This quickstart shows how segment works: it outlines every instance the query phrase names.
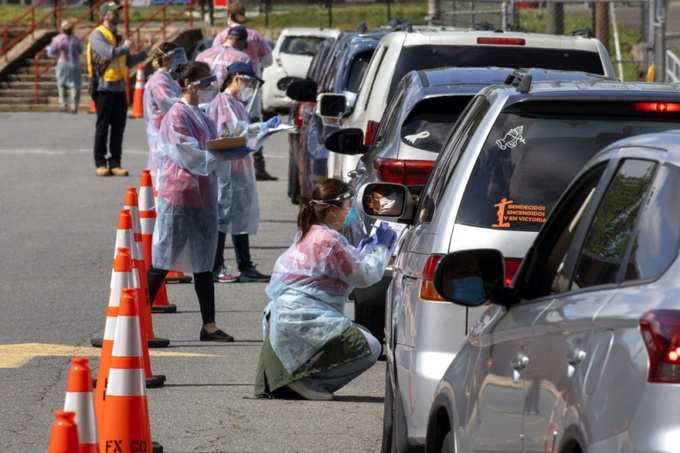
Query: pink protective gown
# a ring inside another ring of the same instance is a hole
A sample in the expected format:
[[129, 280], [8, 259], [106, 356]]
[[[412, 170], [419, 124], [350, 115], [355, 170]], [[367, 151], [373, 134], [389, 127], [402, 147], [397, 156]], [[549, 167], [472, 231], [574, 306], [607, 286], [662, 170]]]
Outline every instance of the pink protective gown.
[[217, 88], [221, 89], [222, 85], [228, 74], [227, 67], [233, 63], [241, 62], [250, 64], [254, 71], [255, 67], [247, 54], [231, 47], [218, 46], [220, 47], [212, 47], [202, 52], [196, 57], [196, 61], [207, 63], [210, 67], [213, 74], [217, 76]]
[[[247, 47], [244, 51], [258, 67], [253, 69], [256, 74], [261, 77], [261, 60], [268, 55], [271, 54], [271, 49], [265, 39], [256, 31], [250, 28], [247, 28], [248, 37], [247, 38]], [[228, 27], [218, 33], [212, 43], [213, 48], [222, 44], [226, 38], [230, 27]], [[235, 24], [231, 26], [239, 26]]]
[[200, 273], [212, 270], [217, 244], [217, 202], [215, 170], [218, 164], [216, 157], [206, 150], [208, 140], [217, 137], [214, 123], [197, 108], [182, 100], [172, 106], [161, 122], [157, 147], [160, 160], [158, 179], [157, 218], [153, 235], [153, 267], [160, 269], [174, 269], [189, 273]]
[[159, 165], [159, 161], [157, 147], [158, 135], [162, 119], [170, 109], [181, 97], [181, 88], [164, 67], [154, 72], [145, 85], [144, 90], [144, 118], [146, 125], [149, 153], [147, 167], [151, 172], [154, 183], [154, 187], [157, 187], [157, 172]]

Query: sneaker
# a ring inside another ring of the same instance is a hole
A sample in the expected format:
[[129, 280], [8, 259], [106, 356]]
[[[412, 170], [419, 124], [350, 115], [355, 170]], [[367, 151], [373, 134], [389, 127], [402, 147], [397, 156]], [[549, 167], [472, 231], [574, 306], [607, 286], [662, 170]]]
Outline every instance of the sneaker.
[[270, 281], [270, 275], [266, 275], [261, 273], [254, 267], [241, 272], [238, 278], [238, 282], [248, 283], [255, 282], [262, 283], [266, 283]]
[[114, 176], [129, 176], [129, 172], [127, 170], [120, 167], [113, 167], [110, 169], [110, 173]]
[[235, 275], [230, 272], [228, 266], [224, 265], [217, 274], [213, 280], [217, 283], [230, 283], [237, 282], [239, 278]]
[[296, 393], [300, 396], [308, 400], [329, 401], [333, 399], [333, 394], [329, 392], [315, 390], [305, 385], [302, 381], [298, 380], [288, 384], [287, 387]]
[[200, 341], [204, 341], [227, 342], [233, 342], [234, 338], [230, 335], [219, 329], [214, 332], [208, 333], [203, 327], [200, 332], [200, 338], [199, 336]]
[[95, 172], [97, 176], [110, 176], [111, 174], [107, 166], [101, 166], [96, 168]]

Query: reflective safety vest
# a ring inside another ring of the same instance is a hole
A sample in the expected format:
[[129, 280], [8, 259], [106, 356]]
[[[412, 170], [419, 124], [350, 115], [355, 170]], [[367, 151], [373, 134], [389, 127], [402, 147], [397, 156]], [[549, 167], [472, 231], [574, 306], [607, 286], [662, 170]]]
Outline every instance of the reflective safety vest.
[[[102, 76], [105, 82], [113, 82], [123, 80], [125, 79], [127, 72], [127, 55], [124, 54], [115, 58], [105, 66], [106, 68]], [[94, 54], [92, 50], [91, 39], [89, 40], [87, 50], [87, 58], [86, 58], [88, 74], [91, 79], [94, 76], [95, 62]], [[101, 25], [96, 28], [96, 31], [99, 31], [110, 45], [115, 48], [118, 44], [116, 37], [106, 26]], [[99, 59], [100, 63], [106, 63], [107, 61], [103, 59]]]

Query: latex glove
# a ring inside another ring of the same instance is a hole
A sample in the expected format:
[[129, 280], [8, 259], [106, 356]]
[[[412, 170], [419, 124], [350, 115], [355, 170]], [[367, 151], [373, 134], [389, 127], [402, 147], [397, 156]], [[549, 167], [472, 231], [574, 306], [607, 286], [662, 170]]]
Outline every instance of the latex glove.
[[281, 121], [280, 116], [276, 115], [265, 122], [268, 128], [271, 129], [277, 128], [281, 123]]
[[391, 248], [395, 241], [397, 236], [395, 231], [391, 229], [387, 223], [381, 222], [377, 229], [375, 234], [377, 238], [378, 243], [384, 245], [389, 248]]
[[376, 235], [371, 235], [361, 240], [357, 246], [358, 251], [363, 251], [365, 248], [376, 245], [378, 244], [378, 240]]

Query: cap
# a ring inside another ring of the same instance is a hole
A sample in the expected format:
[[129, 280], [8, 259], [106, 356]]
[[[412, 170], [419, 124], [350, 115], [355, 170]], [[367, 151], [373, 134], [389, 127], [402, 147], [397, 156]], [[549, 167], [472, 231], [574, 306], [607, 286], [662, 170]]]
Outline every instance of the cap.
[[113, 1], [108, 1], [101, 5], [100, 10], [102, 14], [106, 13], [110, 11], [118, 11], [122, 7]]
[[68, 20], [63, 20], [61, 23], [60, 29], [63, 30], [65, 30], [73, 28], [73, 27], [72, 23]]
[[230, 18], [238, 23], [242, 23], [246, 21], [245, 11], [245, 7], [241, 3], [237, 1], [232, 1], [234, 2], [229, 2], [228, 9], [228, 13]]
[[229, 28], [227, 34], [228, 37], [234, 37], [241, 41], [247, 42], [247, 36], [248, 36], [246, 27], [239, 25]]
[[264, 81], [256, 75], [251, 65], [247, 63], [240, 62], [236, 62], [228, 66], [227, 69], [228, 74], [232, 75], [244, 75], [253, 78], [257, 80], [261, 83], [264, 83]]

